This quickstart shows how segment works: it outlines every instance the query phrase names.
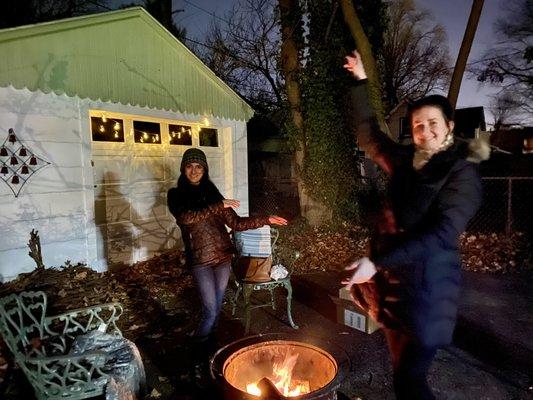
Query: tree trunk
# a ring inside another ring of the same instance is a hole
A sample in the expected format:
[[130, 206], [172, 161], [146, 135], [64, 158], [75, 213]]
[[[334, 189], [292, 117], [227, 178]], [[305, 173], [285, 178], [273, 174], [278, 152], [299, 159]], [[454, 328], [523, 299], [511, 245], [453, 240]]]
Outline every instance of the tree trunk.
[[373, 56], [371, 45], [365, 33], [356, 11], [352, 0], [340, 0], [342, 8], [344, 19], [350, 31], [352, 36], [356, 43], [357, 49], [361, 55], [367, 75], [369, 84], [369, 100], [376, 113], [380, 127], [383, 131], [389, 133], [389, 130], [385, 122], [385, 115], [382, 100], [382, 90], [376, 62]]
[[147, 2], [147, 6], [148, 10], [165, 28], [171, 32], [173, 31], [172, 5], [172, 0], [151, 0]]
[[[297, 0], [279, 0], [280, 15], [282, 35], [281, 52], [281, 62], [283, 74], [285, 78], [285, 86], [293, 124], [298, 136], [298, 147], [295, 153], [295, 160], [297, 172], [300, 175], [304, 169], [305, 156], [307, 145], [304, 120], [301, 108], [301, 95], [300, 86], [298, 80], [298, 74], [300, 67], [298, 42], [295, 37], [295, 31], [299, 23], [301, 16], [298, 12]], [[331, 211], [322, 204], [315, 201], [307, 194], [303, 180], [298, 176], [298, 190], [300, 206], [300, 214], [313, 226], [319, 225], [326, 220], [330, 220], [332, 215]]]
[[460, 88], [466, 65], [477, 28], [484, 2], [484, 0], [473, 0], [472, 8], [462, 42], [453, 73], [448, 94], [448, 98], [453, 108], [455, 108], [457, 101]]

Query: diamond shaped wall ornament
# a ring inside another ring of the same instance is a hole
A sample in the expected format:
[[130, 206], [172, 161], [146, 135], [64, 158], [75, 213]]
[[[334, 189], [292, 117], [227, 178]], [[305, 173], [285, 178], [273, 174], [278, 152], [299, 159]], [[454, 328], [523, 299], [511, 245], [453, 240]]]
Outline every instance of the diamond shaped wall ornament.
[[22, 188], [28, 181], [32, 175], [42, 168], [50, 164], [50, 163], [32, 152], [30, 148], [21, 141], [12, 128], [10, 128], [7, 136], [0, 148], [0, 179], [5, 182], [17, 198]]

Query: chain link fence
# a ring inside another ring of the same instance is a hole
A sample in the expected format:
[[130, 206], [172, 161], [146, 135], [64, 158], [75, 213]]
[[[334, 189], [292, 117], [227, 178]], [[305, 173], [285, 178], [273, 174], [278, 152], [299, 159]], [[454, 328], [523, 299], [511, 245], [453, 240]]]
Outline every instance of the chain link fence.
[[[482, 180], [484, 195], [482, 206], [470, 223], [467, 230], [471, 232], [494, 233], [503, 233], [510, 235], [515, 232], [532, 233], [533, 225], [533, 177], [484, 177]], [[254, 178], [249, 182], [250, 215], [276, 214], [292, 218], [299, 216], [299, 206], [296, 182], [290, 179], [282, 180], [276, 180], [264, 178]]]
[[531, 233], [533, 226], [533, 177], [484, 177], [482, 180], [484, 193], [484, 197], [482, 205], [475, 217], [471, 221], [467, 230], [473, 232], [487, 232], [503, 233], [510, 235], [515, 232]]
[[299, 216], [299, 201], [296, 181], [292, 179], [279, 179], [257, 178], [252, 178], [249, 182], [249, 203], [250, 215], [279, 215], [289, 219], [295, 218]]

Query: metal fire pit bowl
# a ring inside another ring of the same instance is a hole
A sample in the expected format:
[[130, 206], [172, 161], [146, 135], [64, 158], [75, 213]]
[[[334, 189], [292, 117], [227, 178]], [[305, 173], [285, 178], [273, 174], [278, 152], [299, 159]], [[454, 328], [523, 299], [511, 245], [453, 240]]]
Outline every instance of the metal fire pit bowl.
[[[350, 367], [350, 361], [346, 352], [337, 345], [324, 339], [296, 334], [260, 334], [235, 341], [218, 350], [210, 360], [210, 373], [220, 392], [220, 398], [227, 400], [285, 399], [285, 398], [301, 400], [313, 399], [318, 400], [337, 400], [337, 390]], [[300, 354], [293, 371], [293, 378], [309, 382], [311, 392], [291, 397], [284, 397], [275, 392], [270, 392], [261, 396], [251, 394], [246, 391], [246, 384], [258, 381], [272, 371], [272, 358], [286, 351]]]

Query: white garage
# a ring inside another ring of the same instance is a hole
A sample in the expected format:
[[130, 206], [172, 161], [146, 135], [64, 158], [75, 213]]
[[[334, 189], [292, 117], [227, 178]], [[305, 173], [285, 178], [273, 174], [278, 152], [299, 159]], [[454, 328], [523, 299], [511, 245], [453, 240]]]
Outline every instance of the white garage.
[[0, 31], [0, 53], [6, 55], [0, 62], [0, 226], [0, 281], [11, 280], [20, 273], [33, 270], [35, 263], [28, 255], [27, 241], [32, 228], [40, 232], [44, 262], [48, 266], [62, 265], [67, 260], [86, 263], [97, 270], [105, 270], [112, 265], [143, 260], [179, 244], [179, 231], [166, 207], [166, 191], [176, 183], [182, 154], [189, 147], [200, 147], [207, 155], [212, 179], [226, 197], [239, 199], [242, 205], [238, 213], [248, 214], [248, 194], [246, 122], [252, 115], [252, 109], [184, 46], [140, 7], [125, 10], [9, 29]]

